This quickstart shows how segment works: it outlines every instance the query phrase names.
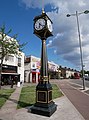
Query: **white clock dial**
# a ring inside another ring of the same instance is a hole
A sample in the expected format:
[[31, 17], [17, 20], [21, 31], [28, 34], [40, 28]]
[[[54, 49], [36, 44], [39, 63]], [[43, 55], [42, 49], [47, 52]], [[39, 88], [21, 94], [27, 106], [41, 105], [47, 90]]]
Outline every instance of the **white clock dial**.
[[38, 19], [35, 23], [35, 29], [37, 30], [41, 30], [45, 27], [46, 21], [43, 19], [42, 18]]
[[52, 24], [50, 20], [47, 20], [47, 25], [50, 32], [52, 32], [53, 31], [52, 26]]

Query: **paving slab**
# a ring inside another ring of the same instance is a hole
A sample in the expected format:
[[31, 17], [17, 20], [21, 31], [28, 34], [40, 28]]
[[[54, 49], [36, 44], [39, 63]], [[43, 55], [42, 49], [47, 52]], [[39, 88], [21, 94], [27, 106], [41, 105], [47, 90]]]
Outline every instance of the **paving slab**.
[[68, 99], [66, 96], [63, 96], [60, 98], [55, 99], [55, 103], [57, 104], [57, 110], [51, 117], [47, 117], [34, 114], [30, 113], [28, 113], [28, 109], [24, 108], [19, 110], [18, 109], [15, 115], [14, 114], [14, 119], [12, 120], [85, 120], [82, 116], [72, 104]]

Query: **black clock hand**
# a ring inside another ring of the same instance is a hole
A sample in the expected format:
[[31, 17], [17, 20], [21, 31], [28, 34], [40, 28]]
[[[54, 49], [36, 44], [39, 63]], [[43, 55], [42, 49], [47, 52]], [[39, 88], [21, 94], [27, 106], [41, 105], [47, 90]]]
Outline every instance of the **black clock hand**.
[[39, 28], [40, 26], [44, 27], [44, 24], [43, 26], [40, 22], [39, 24]]

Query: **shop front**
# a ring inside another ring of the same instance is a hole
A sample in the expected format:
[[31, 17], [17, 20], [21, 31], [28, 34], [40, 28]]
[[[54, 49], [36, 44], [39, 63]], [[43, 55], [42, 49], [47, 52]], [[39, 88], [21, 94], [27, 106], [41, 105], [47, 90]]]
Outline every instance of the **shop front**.
[[13, 84], [18, 84], [16, 83], [20, 81], [20, 74], [17, 73], [17, 66], [3, 65], [2, 69], [1, 80], [1, 85], [5, 85], [12, 84], [13, 81]]
[[11, 85], [13, 81], [13, 84], [16, 84], [16, 86], [18, 81], [19, 83], [20, 79], [20, 74], [10, 73], [2, 73], [1, 78], [1, 85]]
[[40, 72], [33, 71], [31, 72], [32, 76], [32, 83], [38, 83], [40, 80]]

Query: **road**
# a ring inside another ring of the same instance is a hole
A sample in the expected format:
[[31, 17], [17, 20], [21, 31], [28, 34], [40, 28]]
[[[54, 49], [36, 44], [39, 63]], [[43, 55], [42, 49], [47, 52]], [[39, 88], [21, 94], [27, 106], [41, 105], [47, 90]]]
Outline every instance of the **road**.
[[[82, 86], [83, 85], [83, 81], [80, 79], [70, 79], [69, 82], [75, 83], [81, 85]], [[89, 88], [89, 81], [85, 80], [84, 83], [85, 81], [85, 86]]]

